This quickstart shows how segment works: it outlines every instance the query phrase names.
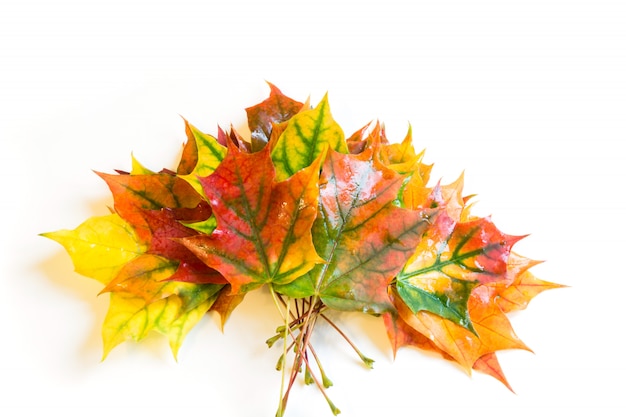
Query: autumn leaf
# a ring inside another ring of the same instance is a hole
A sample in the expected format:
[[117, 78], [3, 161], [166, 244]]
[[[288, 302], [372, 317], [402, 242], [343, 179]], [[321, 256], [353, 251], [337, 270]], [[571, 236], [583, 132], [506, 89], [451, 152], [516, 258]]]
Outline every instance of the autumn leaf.
[[183, 209], [189, 209], [202, 208], [203, 201], [201, 196], [184, 180], [174, 175], [167, 173], [163, 173], [143, 175], [114, 175], [102, 173], [97, 174], [105, 180], [113, 195], [115, 211], [123, 218], [130, 223], [141, 240], [149, 243], [151, 236], [150, 231], [143, 214], [145, 210], [157, 210], [162, 208]]
[[[141, 340], [153, 327], [168, 336], [175, 354], [185, 335], [197, 319], [196, 309], [211, 298], [222, 286], [198, 286], [191, 284], [163, 281], [174, 273], [177, 263], [155, 255], [146, 254], [148, 247], [140, 242], [130, 225], [116, 214], [106, 216], [92, 217], [73, 230], [63, 230], [42, 235], [58, 242], [63, 245], [72, 258], [77, 272], [88, 277], [96, 279], [105, 285], [103, 292], [112, 291], [111, 302], [103, 328], [105, 356], [118, 344], [125, 340]], [[176, 313], [172, 309], [173, 302], [162, 301], [175, 295], [177, 308]], [[153, 320], [149, 317], [154, 317], [154, 323], [143, 323], [146, 327], [142, 327], [142, 320]]]
[[541, 262], [529, 259], [512, 252], [508, 262], [508, 270], [509, 276], [507, 282], [500, 282], [491, 284], [496, 293], [495, 297], [499, 307], [506, 313], [525, 309], [530, 301], [539, 294], [547, 290], [560, 288], [564, 288], [565, 286], [538, 279], [529, 269]]
[[383, 314], [383, 318], [388, 337], [392, 347], [394, 358], [401, 347], [411, 346], [428, 351], [436, 352], [447, 358], [453, 359], [439, 348], [427, 337], [410, 326], [398, 315], [397, 311], [394, 310]]
[[501, 350], [510, 349], [517, 349], [530, 350], [517, 336], [513, 330], [508, 319], [497, 305], [493, 296], [493, 292], [488, 286], [484, 285], [474, 290], [468, 301], [468, 307], [470, 319], [473, 325], [472, 331], [456, 323], [441, 316], [425, 310], [420, 310], [415, 313], [407, 306], [398, 294], [394, 292], [394, 305], [397, 309], [399, 316], [411, 327], [431, 340], [441, 350], [449, 355], [469, 373], [477, 360], [482, 356]]
[[234, 293], [244, 292], [270, 282], [285, 284], [308, 272], [317, 263], [321, 261], [313, 246], [311, 235], [311, 226], [315, 217], [318, 192], [317, 186], [319, 167], [318, 161], [300, 171], [285, 181], [277, 182], [268, 147], [256, 153], [250, 154], [242, 152], [230, 144], [226, 157], [213, 174], [200, 180], [217, 220], [217, 227], [211, 235], [194, 236], [182, 239], [186, 247], [208, 265], [222, 273], [231, 285]]
[[147, 168], [138, 161], [134, 156], [135, 155], [131, 155], [131, 166], [132, 166], [130, 174], [133, 175], [151, 175], [156, 174], [155, 172]]
[[384, 133], [384, 130], [379, 122], [374, 123], [370, 122], [355, 132], [345, 140], [350, 154], [358, 154], [374, 146], [378, 146], [380, 144], [388, 144], [388, 141]]
[[178, 267], [177, 262], [152, 254], [145, 253], [126, 264], [117, 275], [100, 293], [111, 292], [110, 305], [103, 326], [104, 358], [108, 355], [113, 348], [125, 341], [130, 340], [138, 342], [144, 338], [153, 330], [167, 336], [174, 356], [176, 356], [185, 336], [214, 302], [222, 285], [198, 285], [179, 282], [169, 280]]
[[401, 174], [405, 174], [418, 175], [424, 185], [427, 183], [432, 166], [428, 165], [422, 163], [424, 155], [424, 151], [416, 153], [413, 146], [412, 135], [412, 130], [410, 126], [404, 139], [399, 143], [382, 143], [380, 154], [381, 160], [385, 166]]
[[446, 220], [446, 214], [442, 214], [433, 233], [428, 234], [411, 259], [398, 275], [396, 281], [399, 295], [413, 312], [429, 311], [468, 329], [474, 332], [467, 308], [467, 304], [473, 289], [478, 285], [506, 279], [507, 259], [513, 244], [521, 238], [506, 235], [499, 231], [488, 218], [468, 222], [456, 223]]
[[329, 307], [341, 310], [353, 310], [377, 313], [387, 311], [391, 308], [386, 289], [393, 278], [412, 254], [428, 224], [430, 213], [423, 211], [410, 211], [395, 207], [393, 203], [402, 184], [403, 177], [386, 168], [375, 158], [370, 150], [357, 155], [345, 154], [330, 150], [321, 174], [319, 212], [313, 228], [315, 247], [325, 262], [317, 266], [307, 275], [284, 287], [275, 286], [278, 291], [294, 297], [317, 295]]
[[278, 180], [284, 180], [303, 168], [309, 167], [315, 160], [329, 148], [344, 153], [348, 152], [342, 129], [332, 117], [327, 95], [314, 109], [300, 112], [290, 119], [285, 129], [272, 147], [271, 157], [276, 169], [276, 176]]
[[274, 125], [287, 121], [295, 115], [303, 108], [303, 104], [284, 95], [277, 87], [268, 82], [270, 89], [270, 95], [266, 100], [256, 105], [246, 108], [248, 124], [251, 134], [251, 149], [254, 153], [266, 146], [270, 139]]
[[210, 310], [218, 313], [220, 317], [220, 323], [222, 330], [224, 330], [224, 326], [233, 311], [243, 300], [245, 296], [245, 293], [241, 293], [233, 294], [232, 290], [229, 285], [226, 285], [219, 293]]
[[[195, 236], [200, 233], [194, 229], [188, 227], [176, 217], [187, 217], [188, 213], [185, 211], [169, 209], [150, 210], [143, 211], [143, 216], [152, 234], [151, 240], [147, 253], [163, 256], [177, 263], [176, 271], [166, 279], [201, 284], [224, 284], [228, 282], [214, 269], [209, 267], [199, 259], [187, 248], [182, 244], [181, 239], [186, 237]], [[195, 211], [201, 212], [200, 208]]]
[[121, 343], [130, 340], [138, 342], [145, 338], [152, 330], [167, 336], [172, 351], [175, 357], [186, 335], [210, 308], [216, 297], [218, 286], [206, 286], [199, 292], [194, 284], [170, 283], [166, 285], [190, 286], [189, 292], [195, 296], [191, 300], [179, 295], [170, 295], [153, 302], [146, 302], [145, 298], [130, 292], [112, 292], [110, 299], [110, 306], [103, 324], [102, 331], [104, 346], [104, 357], [108, 356], [112, 349]]
[[175, 288], [175, 285], [166, 281], [175, 271], [177, 267], [176, 263], [160, 256], [144, 253], [126, 264], [121, 268], [119, 272], [104, 288], [100, 293], [113, 292], [131, 292], [135, 295], [144, 299], [148, 304], [168, 296], [175, 293], [174, 291], [168, 291], [167, 288]]
[[495, 352], [500, 350], [515, 349], [530, 350], [519, 338], [515, 333], [511, 324], [507, 317], [497, 304], [495, 297], [496, 293], [487, 285], [478, 286], [473, 292], [468, 302], [468, 307], [470, 316], [480, 341], [482, 355]]
[[226, 147], [219, 143], [216, 138], [201, 131], [184, 119], [185, 125], [185, 129], [188, 140], [185, 146], [182, 158], [178, 168], [179, 177], [183, 179], [189, 183], [199, 195], [204, 195], [203, 188], [199, 181], [199, 177], [207, 176], [214, 172], [224, 158], [226, 151]]
[[450, 356], [467, 372], [470, 373], [474, 363], [481, 356], [480, 347], [475, 333], [459, 325], [436, 314], [423, 310], [414, 313], [402, 300], [396, 290], [392, 290], [392, 299], [399, 315], [405, 323], [432, 341], [436, 347]]
[[[404, 321], [397, 312], [390, 312], [383, 315], [384, 322], [388, 337], [392, 345], [392, 349], [395, 357], [399, 349], [403, 347], [412, 347], [431, 352], [440, 354], [442, 358], [451, 361], [455, 361], [455, 358], [451, 356], [437, 346], [430, 338], [419, 332]], [[472, 369], [486, 374], [493, 377], [505, 385], [509, 390], [513, 391], [504, 374], [497, 359], [496, 354], [492, 352], [484, 354], [477, 359], [472, 366]]]
[[223, 277], [207, 266], [175, 239], [197, 234], [193, 229], [185, 227], [181, 222], [197, 223], [207, 221], [211, 215], [210, 206], [189, 184], [179, 177], [166, 173], [157, 174], [123, 175], [101, 174], [113, 192], [116, 211], [131, 223], [141, 240], [149, 243], [148, 252], [161, 255], [179, 262], [179, 266], [170, 279], [198, 283], [226, 283]]
[[394, 357], [400, 348], [410, 347], [430, 352], [459, 365], [467, 374], [476, 371], [492, 376], [511, 389], [495, 354], [507, 349], [531, 350], [515, 333], [507, 314], [524, 309], [538, 293], [563, 286], [538, 279], [529, 269], [540, 263], [513, 252], [513, 247], [522, 237], [503, 234], [490, 219], [474, 216], [472, 196], [463, 195], [464, 174], [451, 184], [429, 183], [433, 165], [424, 163], [424, 151], [415, 152], [411, 127], [400, 142], [389, 141], [383, 122], [369, 123], [347, 138], [331, 114], [327, 95], [314, 107], [287, 97], [269, 82], [270, 94], [265, 101], [245, 108], [252, 138], [239, 134], [232, 124], [213, 136], [184, 121], [186, 139], [176, 170], [151, 171], [132, 156], [131, 171], [116, 170], [117, 174], [100, 173], [114, 196], [113, 214], [90, 218], [75, 229], [42, 234], [65, 247], [78, 273], [99, 280], [111, 301], [102, 329], [105, 358], [120, 342], [140, 341], [153, 332], [166, 336], [175, 357], [186, 335], [208, 311], [219, 314], [221, 328], [250, 291], [267, 284], [282, 320], [267, 341], [268, 347], [282, 341], [282, 352], [276, 366], [283, 373], [277, 417], [283, 417], [290, 392], [298, 376], [317, 386], [334, 414], [340, 413], [325, 391], [332, 384], [313, 345], [317, 322], [324, 321], [340, 334], [367, 367], [374, 361], [362, 353], [335, 321], [332, 310], [364, 312], [382, 317]]
[[474, 363], [473, 368], [475, 370], [491, 376], [502, 383], [506, 387], [512, 392], [515, 392], [506, 378], [495, 353], [489, 353], [482, 356]]
[[77, 273], [95, 279], [104, 284], [109, 283], [124, 265], [141, 255], [147, 250], [147, 246], [141, 242], [132, 227], [117, 214], [106, 215], [90, 218], [73, 230], [62, 230], [55, 232], [43, 233], [42, 236], [55, 240], [65, 248], [72, 260]]

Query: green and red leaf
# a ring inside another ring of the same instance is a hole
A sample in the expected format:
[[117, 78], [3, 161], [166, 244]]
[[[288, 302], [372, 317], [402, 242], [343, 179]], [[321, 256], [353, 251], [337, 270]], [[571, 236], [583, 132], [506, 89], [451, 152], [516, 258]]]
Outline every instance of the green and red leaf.
[[[77, 272], [100, 281], [111, 302], [102, 329], [105, 356], [118, 344], [128, 340], [140, 341], [153, 331], [167, 336], [175, 356], [186, 334], [209, 310], [219, 314], [222, 326], [249, 291], [268, 284], [285, 322], [267, 342], [284, 341], [283, 354], [278, 366], [283, 368], [288, 351], [295, 357], [277, 415], [283, 415], [287, 397], [299, 371], [304, 370], [305, 383], [316, 383], [322, 391], [331, 385], [309, 340], [320, 317], [347, 338], [331, 319], [328, 310], [358, 311], [382, 316], [394, 355], [402, 347], [413, 347], [432, 352], [457, 363], [469, 374], [474, 370], [491, 375], [510, 389], [495, 353], [507, 349], [531, 350], [518, 338], [506, 314], [525, 308], [538, 293], [563, 286], [538, 279], [528, 270], [539, 263], [511, 252], [520, 237], [504, 234], [487, 218], [478, 218], [471, 213], [471, 196], [463, 196], [463, 175], [451, 184], [428, 187], [432, 165], [423, 164], [423, 153], [414, 151], [411, 127], [400, 144], [388, 141], [383, 123], [368, 124], [348, 138], [332, 116], [327, 95], [315, 107], [290, 99], [271, 83], [268, 99], [246, 109], [251, 136], [248, 140], [231, 126], [228, 132], [218, 127], [217, 137], [202, 132], [184, 119], [186, 138], [177, 170], [150, 171], [133, 157], [131, 173], [119, 170], [116, 175], [99, 173], [113, 193], [114, 214], [89, 219], [75, 229], [42, 234], [65, 246]], [[321, 382], [316, 378], [311, 359], [318, 363]], [[366, 365], [373, 363], [350, 342]], [[339, 410], [328, 400], [334, 414]]]
[[143, 210], [157, 210], [162, 208], [181, 209], [196, 209], [202, 202], [202, 197], [185, 181], [177, 176], [166, 173], [139, 175], [115, 175], [98, 173], [106, 182], [113, 194], [115, 211], [123, 218], [132, 225], [141, 240], [149, 243], [151, 236], [150, 231], [143, 214]]
[[193, 236], [182, 240], [185, 245], [206, 264], [222, 273], [231, 285], [234, 293], [244, 292], [267, 283], [286, 284], [306, 273], [321, 261], [313, 246], [310, 228], [315, 218], [318, 190], [319, 163], [315, 162], [285, 181], [277, 182], [268, 147], [249, 155], [230, 145], [225, 159], [211, 176], [200, 179], [217, 220], [217, 227], [211, 235]]
[[506, 280], [507, 262], [512, 245], [521, 238], [502, 234], [488, 218], [458, 223], [454, 222], [447, 213], [443, 213], [437, 220], [411, 259], [404, 267], [397, 277], [397, 287], [399, 295], [413, 312], [428, 311], [473, 331], [467, 304], [473, 290], [477, 285]]
[[313, 228], [315, 247], [325, 262], [315, 267], [310, 273], [286, 287], [277, 287], [278, 291], [293, 296], [318, 295], [328, 307], [343, 310], [351, 310], [380, 313], [390, 310], [392, 306], [387, 293], [390, 282], [403, 266], [414, 251], [428, 225], [431, 212], [406, 210], [396, 207], [393, 203], [402, 184], [403, 177], [386, 168], [373, 156], [371, 149], [357, 155], [345, 154], [330, 150], [320, 176], [320, 199], [318, 215]]

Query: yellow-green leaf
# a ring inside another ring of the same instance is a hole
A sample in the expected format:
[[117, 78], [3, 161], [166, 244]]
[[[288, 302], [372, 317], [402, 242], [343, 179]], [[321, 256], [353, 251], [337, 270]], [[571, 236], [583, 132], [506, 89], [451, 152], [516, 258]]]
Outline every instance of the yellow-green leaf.
[[103, 359], [107, 356], [113, 348], [125, 341], [130, 340], [137, 342], [143, 339], [154, 329], [158, 321], [162, 327], [173, 322], [179, 317], [182, 304], [181, 298], [172, 296], [147, 304], [144, 298], [136, 296], [130, 293], [121, 293], [113, 292], [110, 298], [110, 306], [102, 327], [102, 334], [104, 346]]
[[135, 155], [131, 155], [132, 160], [132, 164], [131, 175], [150, 175], [155, 174], [155, 172], [147, 168], [137, 160], [134, 156]]
[[140, 243], [132, 227], [116, 214], [104, 215], [106, 216], [91, 217], [73, 230], [62, 230], [54, 232], [45, 233], [41, 235], [59, 243], [64, 247], [72, 259], [76, 272], [83, 275], [97, 280], [105, 284], [109, 283], [117, 274], [123, 266], [146, 251], [146, 246]]
[[178, 352], [186, 336], [189, 332], [209, 310], [217, 297], [217, 293], [216, 295], [192, 309], [182, 314], [168, 326], [160, 326], [156, 329], [168, 338], [170, 347], [175, 358], [177, 358]]
[[198, 286], [191, 284], [180, 283], [181, 285], [195, 288], [195, 297], [190, 298], [189, 294], [177, 295], [171, 295], [153, 302], [146, 302], [145, 298], [126, 292], [117, 292], [111, 293], [110, 306], [102, 328], [102, 333], [104, 349], [103, 358], [107, 356], [113, 348], [122, 343], [130, 340], [138, 342], [145, 338], [153, 330], [167, 337], [172, 351], [175, 357], [187, 334], [209, 309], [217, 297], [218, 286]]
[[342, 153], [349, 153], [342, 129], [332, 117], [327, 94], [320, 103], [313, 109], [300, 112], [290, 119], [285, 129], [273, 145], [271, 154], [276, 170], [276, 177], [278, 181], [284, 180], [303, 168], [310, 166], [317, 157], [328, 147]]
[[180, 177], [187, 181], [198, 193], [204, 196], [204, 192], [197, 177], [205, 177], [213, 173], [224, 157], [226, 153], [226, 147], [220, 144], [215, 137], [202, 132], [185, 120], [185, 126], [188, 140], [194, 140], [197, 147], [197, 162], [194, 169], [188, 175], [180, 175]]
[[187, 227], [209, 236], [217, 226], [217, 224], [215, 216], [210, 216], [209, 218], [203, 221], [197, 222], [190, 222], [192, 223], [185, 222], [181, 222]]

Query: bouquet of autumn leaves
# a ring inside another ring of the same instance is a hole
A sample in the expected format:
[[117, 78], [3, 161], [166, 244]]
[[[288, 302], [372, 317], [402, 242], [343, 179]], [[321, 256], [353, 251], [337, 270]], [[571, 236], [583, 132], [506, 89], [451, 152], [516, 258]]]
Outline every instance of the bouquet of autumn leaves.
[[[428, 185], [431, 166], [422, 162], [423, 152], [415, 153], [410, 130], [402, 142], [390, 144], [380, 123], [369, 124], [347, 138], [331, 114], [327, 97], [314, 107], [291, 99], [270, 83], [269, 99], [246, 109], [251, 138], [245, 139], [234, 130], [219, 130], [216, 137], [203, 133], [185, 120], [186, 140], [177, 169], [152, 172], [133, 159], [131, 172], [99, 173], [113, 194], [114, 205], [109, 215], [90, 218], [75, 229], [43, 234], [65, 246], [78, 273], [102, 282], [111, 302], [102, 329], [105, 356], [117, 345], [127, 340], [139, 341], [154, 330], [166, 336], [175, 356], [185, 336], [208, 311], [218, 312], [223, 324], [249, 291], [266, 286], [283, 318], [267, 345], [282, 341], [282, 353], [276, 367], [284, 373], [277, 415], [284, 415], [290, 390], [300, 373], [307, 384], [317, 384], [335, 415], [340, 412], [325, 393], [331, 384], [310, 341], [318, 321], [325, 321], [346, 337], [329, 316], [330, 311], [362, 312], [383, 318], [393, 352], [405, 345], [439, 353], [469, 373], [473, 369], [493, 376], [509, 387], [495, 354], [503, 349], [529, 349], [515, 334], [505, 314], [524, 308], [537, 293], [560, 286], [538, 279], [528, 270], [538, 263], [512, 252], [512, 247], [521, 237], [502, 233], [489, 219], [472, 216], [468, 197], [463, 195], [463, 177], [448, 185]], [[373, 364], [345, 337], [366, 365]]]

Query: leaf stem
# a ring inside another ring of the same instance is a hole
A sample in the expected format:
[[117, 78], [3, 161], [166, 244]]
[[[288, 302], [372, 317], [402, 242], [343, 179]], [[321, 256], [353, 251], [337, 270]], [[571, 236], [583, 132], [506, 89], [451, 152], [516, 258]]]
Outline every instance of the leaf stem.
[[[283, 302], [285, 306], [285, 313], [284, 315], [281, 309], [276, 294], [272, 286], [270, 286], [270, 291], [275, 304], [278, 310], [283, 317], [284, 323], [283, 346], [283, 350], [282, 357], [286, 359], [287, 349], [287, 332], [291, 333], [289, 325], [289, 320], [290, 314], [289, 309], [290, 303], [288, 298], [287, 303]], [[285, 391], [285, 367], [281, 365], [281, 383], [278, 409], [276, 413], [277, 417], [282, 417], [284, 413], [284, 406], [286, 405], [283, 401], [283, 394]]]
[[329, 388], [333, 385], [332, 381], [328, 378], [323, 368], [318, 356], [312, 346], [309, 346], [309, 349], [315, 360], [321, 375], [322, 379], [322, 383], [325, 388]]
[[[340, 414], [340, 410], [333, 403], [326, 392], [326, 388], [332, 387], [333, 383], [328, 377], [316, 352], [311, 345], [311, 338], [318, 316], [322, 315], [327, 307], [320, 300], [317, 296], [293, 300], [294, 310], [290, 310], [291, 299], [275, 292], [272, 287], [271, 292], [275, 304], [280, 313], [284, 323], [276, 329], [277, 334], [266, 341], [270, 347], [281, 338], [283, 338], [283, 352], [277, 363], [277, 369], [282, 371], [280, 401], [276, 416], [282, 417], [285, 412], [289, 396], [298, 375], [304, 365], [304, 384], [315, 384], [323, 395], [334, 415]], [[285, 385], [285, 361], [287, 353], [293, 346], [295, 354], [288, 382]], [[309, 353], [313, 356], [321, 377], [321, 382], [311, 367]], [[343, 336], [359, 354], [360, 353], [341, 331], [327, 317], [323, 317]], [[363, 361], [367, 363], [372, 361], [361, 354]], [[291, 336], [293, 342], [287, 343], [287, 335]], [[298, 335], [294, 334], [297, 329]]]
[[320, 316], [324, 319], [344, 338], [349, 344], [368, 368], [372, 369], [373, 367], [374, 360], [365, 356], [358, 348], [342, 330], [331, 320], [324, 314], [320, 312]]

